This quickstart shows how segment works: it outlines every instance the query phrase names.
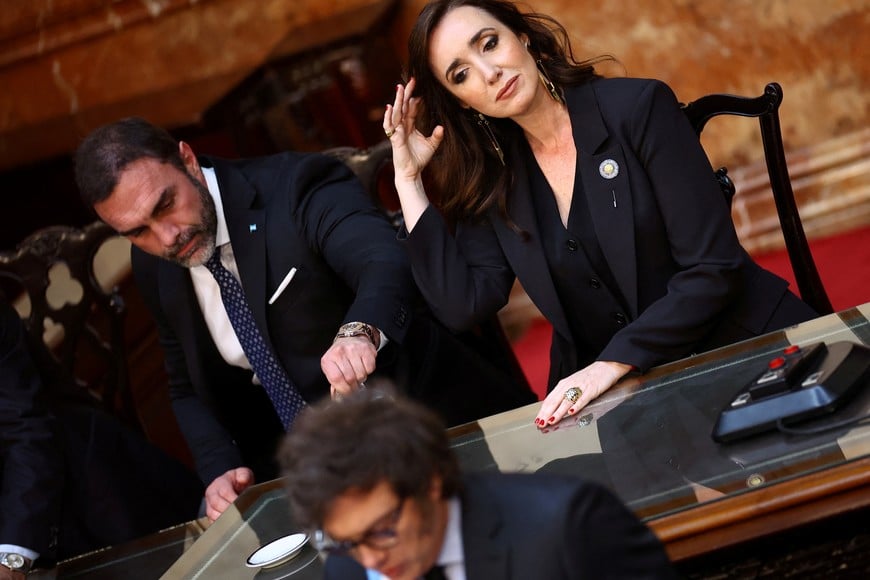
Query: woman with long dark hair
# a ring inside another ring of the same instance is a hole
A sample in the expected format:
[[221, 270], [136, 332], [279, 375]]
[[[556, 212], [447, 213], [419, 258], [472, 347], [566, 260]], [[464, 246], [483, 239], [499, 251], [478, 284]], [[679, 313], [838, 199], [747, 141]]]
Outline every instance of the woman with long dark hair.
[[[424, 7], [409, 38], [409, 83], [397, 87], [395, 103], [387, 106], [383, 127], [392, 144], [396, 186], [402, 204], [414, 276], [435, 314], [450, 328], [461, 329], [505, 306], [515, 278], [554, 327], [548, 394], [534, 422], [542, 428], [576, 412], [626, 374], [813, 318], [817, 313], [787, 290], [787, 282], [757, 266], [739, 244], [725, 199], [697, 137], [668, 86], [656, 80], [600, 77], [594, 67], [605, 57], [577, 62], [564, 27], [548, 16], [524, 12], [505, 0], [435, 0]], [[446, 220], [429, 202], [420, 173], [431, 165]]]

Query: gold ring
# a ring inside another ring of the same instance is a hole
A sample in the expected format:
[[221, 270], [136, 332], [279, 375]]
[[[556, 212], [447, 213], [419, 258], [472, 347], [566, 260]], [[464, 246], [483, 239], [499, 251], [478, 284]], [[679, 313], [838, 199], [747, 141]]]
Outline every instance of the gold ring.
[[564, 395], [564, 399], [568, 400], [572, 404], [576, 402], [582, 395], [582, 390], [576, 387], [571, 387], [565, 391]]
[[385, 130], [385, 134], [387, 138], [391, 138], [395, 133], [395, 128], [392, 128], [394, 129]]

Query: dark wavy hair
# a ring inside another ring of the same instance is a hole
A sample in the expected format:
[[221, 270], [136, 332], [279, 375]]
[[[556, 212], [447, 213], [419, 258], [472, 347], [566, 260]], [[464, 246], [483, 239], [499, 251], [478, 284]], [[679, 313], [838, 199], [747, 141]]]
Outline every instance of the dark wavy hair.
[[162, 162], [171, 164], [186, 174], [187, 172], [179, 151], [179, 143], [165, 130], [137, 117], [129, 117], [97, 128], [84, 139], [77, 149], [74, 157], [75, 177], [82, 200], [89, 208], [109, 197], [117, 185], [121, 173], [128, 164], [143, 158], [152, 158]]
[[403, 398], [390, 398], [371, 389], [358, 392], [340, 402], [326, 400], [306, 408], [297, 418], [279, 450], [278, 459], [283, 469], [291, 510], [297, 523], [307, 529], [320, 528], [334, 501], [348, 491], [369, 491], [386, 480], [398, 497], [423, 499], [428, 495], [434, 476], [441, 477], [443, 498], [456, 495], [460, 487], [458, 463], [449, 446], [445, 426], [433, 412], [419, 404]]
[[[513, 177], [510, 168], [503, 166], [488, 139], [471, 115], [435, 76], [429, 61], [430, 41], [432, 33], [447, 13], [455, 8], [465, 6], [478, 8], [488, 13], [519, 36], [525, 34], [529, 40], [529, 49], [540, 62], [558, 88], [583, 84], [599, 76], [595, 71], [594, 64], [614, 58], [608, 55], [577, 62], [567, 32], [563, 26], [550, 16], [532, 12], [522, 12], [514, 3], [504, 0], [433, 0], [423, 8], [411, 32], [408, 43], [409, 60], [407, 73], [417, 80], [416, 95], [422, 98], [424, 109], [419, 121], [419, 129], [427, 135], [439, 124], [445, 128], [445, 137], [430, 166], [439, 190], [441, 208], [449, 218], [456, 220], [478, 218], [495, 203], [506, 218], [506, 195]], [[507, 151], [511, 142], [523, 137], [519, 128], [512, 120], [489, 118], [489, 122], [498, 141]]]

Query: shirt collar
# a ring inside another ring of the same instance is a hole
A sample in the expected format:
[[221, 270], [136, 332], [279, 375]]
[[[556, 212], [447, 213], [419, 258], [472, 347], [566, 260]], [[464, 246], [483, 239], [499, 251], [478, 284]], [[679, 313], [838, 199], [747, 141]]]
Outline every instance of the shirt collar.
[[207, 189], [214, 202], [217, 220], [217, 228], [215, 240], [216, 248], [230, 242], [230, 240], [221, 198], [220, 190], [214, 168], [210, 167], [200, 167], [205, 179]]
[[455, 564], [462, 564], [464, 561], [464, 556], [462, 540], [462, 526], [461, 505], [458, 496], [448, 500], [448, 520], [443, 545], [437, 560], [437, 564], [441, 566], [447, 566]]

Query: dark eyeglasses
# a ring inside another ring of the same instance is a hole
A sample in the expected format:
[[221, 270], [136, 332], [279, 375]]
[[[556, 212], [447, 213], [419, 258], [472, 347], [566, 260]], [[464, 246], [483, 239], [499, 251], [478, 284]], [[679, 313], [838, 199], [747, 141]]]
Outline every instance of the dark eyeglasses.
[[347, 555], [362, 545], [375, 549], [388, 549], [394, 547], [399, 541], [396, 528], [406, 499], [401, 498], [397, 507], [382, 517], [368, 530], [363, 533], [359, 539], [338, 541], [333, 539], [322, 529], [314, 531], [311, 537], [313, 546], [320, 551], [332, 555]]

